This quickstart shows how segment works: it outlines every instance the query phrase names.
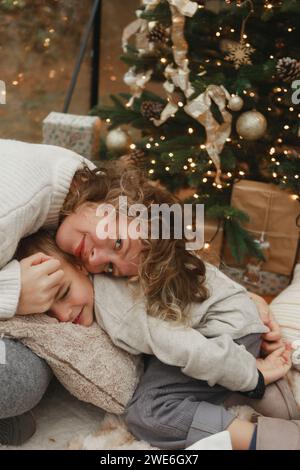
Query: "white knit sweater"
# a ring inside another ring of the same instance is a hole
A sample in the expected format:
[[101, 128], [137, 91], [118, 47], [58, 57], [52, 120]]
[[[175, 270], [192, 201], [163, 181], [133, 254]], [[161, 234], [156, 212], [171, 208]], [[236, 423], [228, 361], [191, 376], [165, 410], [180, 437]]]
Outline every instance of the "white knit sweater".
[[53, 228], [57, 226], [59, 213], [70, 186], [74, 174], [84, 161], [91, 167], [94, 165], [90, 162], [72, 151], [59, 147], [46, 145], [32, 144], [17, 141], [0, 139], [0, 320], [9, 318], [15, 315], [19, 299], [21, 282], [20, 275], [20, 266], [18, 262], [12, 259], [20, 239], [33, 233], [43, 226]]

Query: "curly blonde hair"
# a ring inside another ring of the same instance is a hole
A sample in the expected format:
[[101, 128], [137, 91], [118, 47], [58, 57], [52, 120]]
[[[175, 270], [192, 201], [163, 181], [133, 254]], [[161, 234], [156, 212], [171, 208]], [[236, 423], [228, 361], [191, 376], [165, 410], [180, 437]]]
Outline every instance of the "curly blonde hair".
[[[138, 276], [131, 280], [139, 280], [145, 294], [148, 314], [161, 319], [178, 323], [188, 323], [189, 317], [189, 309], [191, 302], [202, 302], [209, 296], [205, 284], [205, 265], [196, 253], [185, 250], [186, 238], [176, 239], [171, 237], [171, 239], [151, 239], [143, 240], [146, 249], [142, 252], [142, 261], [138, 270]], [[62, 210], [60, 221], [67, 215], [73, 212], [82, 204], [88, 202], [102, 202], [111, 204], [118, 210], [119, 196], [127, 196], [128, 206], [134, 204], [144, 204], [150, 214], [152, 204], [166, 204], [170, 206], [176, 203], [180, 203], [170, 192], [146, 178], [145, 174], [140, 170], [120, 162], [115, 162], [104, 167], [91, 170], [86, 166], [76, 172]]]

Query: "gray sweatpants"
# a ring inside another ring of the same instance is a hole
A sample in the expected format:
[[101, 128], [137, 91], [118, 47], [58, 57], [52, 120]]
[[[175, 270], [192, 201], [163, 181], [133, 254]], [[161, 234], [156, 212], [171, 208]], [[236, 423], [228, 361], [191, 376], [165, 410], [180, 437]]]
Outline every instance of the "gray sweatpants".
[[[127, 407], [124, 415], [129, 430], [139, 439], [150, 443], [154, 446], [165, 449], [183, 449], [199, 440], [226, 429], [236, 417], [231, 411], [221, 405], [228, 399], [232, 392], [219, 385], [210, 388], [207, 382], [191, 378], [182, 373], [179, 367], [170, 366], [161, 362], [154, 356], [145, 356], [145, 371], [130, 402]], [[256, 357], [258, 357], [262, 338], [257, 334], [252, 334], [235, 341], [240, 344], [244, 344], [247, 350]]]
[[0, 419], [16, 416], [24, 413], [35, 407], [41, 399], [48, 386], [52, 376], [51, 370], [44, 360], [40, 358], [20, 342], [10, 339], [4, 338], [6, 353], [6, 364], [0, 364]]

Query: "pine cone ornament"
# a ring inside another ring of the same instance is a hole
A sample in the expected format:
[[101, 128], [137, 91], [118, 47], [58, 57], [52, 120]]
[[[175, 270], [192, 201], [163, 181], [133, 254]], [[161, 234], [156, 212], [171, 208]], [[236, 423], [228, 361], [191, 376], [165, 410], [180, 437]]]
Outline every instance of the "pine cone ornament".
[[295, 80], [300, 77], [300, 61], [298, 61], [289, 57], [287, 57], [279, 59], [276, 67], [279, 78], [283, 80], [285, 82], [291, 82]]
[[153, 101], [144, 101], [141, 106], [141, 113], [145, 118], [149, 120], [154, 119], [159, 119], [164, 108], [164, 105], [161, 103]]
[[156, 24], [149, 33], [148, 36], [149, 41], [158, 44], [164, 44], [167, 42], [168, 38], [168, 36], [166, 28], [161, 24]]
[[142, 168], [145, 166], [147, 161], [145, 152], [141, 149], [136, 149], [131, 152], [121, 157], [121, 159], [126, 165], [130, 165]]

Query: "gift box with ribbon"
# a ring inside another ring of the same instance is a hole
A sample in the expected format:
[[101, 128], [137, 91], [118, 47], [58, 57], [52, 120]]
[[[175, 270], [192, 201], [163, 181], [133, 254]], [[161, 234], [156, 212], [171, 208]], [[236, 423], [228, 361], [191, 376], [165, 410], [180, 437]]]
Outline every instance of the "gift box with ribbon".
[[51, 112], [43, 121], [43, 143], [47, 144], [60, 146], [72, 150], [81, 155], [92, 160], [99, 159], [100, 135], [101, 122], [98, 117], [90, 116], [82, 116], [55, 112]]
[[278, 288], [288, 282], [293, 270], [296, 260], [299, 238], [299, 228], [297, 224], [300, 212], [300, 203], [293, 194], [274, 185], [255, 181], [244, 180], [235, 183], [232, 194], [231, 205], [249, 215], [249, 222], [243, 225], [260, 247], [265, 257], [265, 262], [251, 258], [246, 258], [242, 263], [238, 263], [231, 254], [228, 244], [224, 245], [223, 257], [225, 264], [231, 267], [240, 268], [239, 273], [243, 272], [242, 280], [245, 285], [262, 286], [262, 273], [274, 273], [280, 276], [280, 283], [278, 279]]

